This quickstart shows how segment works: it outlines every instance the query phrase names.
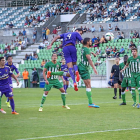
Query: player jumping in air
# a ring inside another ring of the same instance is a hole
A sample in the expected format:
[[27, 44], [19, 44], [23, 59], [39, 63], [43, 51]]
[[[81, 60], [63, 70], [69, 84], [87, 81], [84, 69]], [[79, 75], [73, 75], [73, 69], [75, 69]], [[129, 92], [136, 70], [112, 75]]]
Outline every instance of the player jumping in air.
[[[140, 56], [138, 56], [137, 52], [137, 48], [133, 48], [131, 51], [133, 56], [129, 57], [125, 66], [122, 70], [121, 72], [125, 71], [128, 66], [130, 67], [131, 72], [131, 76], [130, 81], [132, 93], [133, 100], [134, 102], [133, 107], [136, 107], [136, 104], [138, 109], [139, 107], [140, 109]], [[136, 102], [136, 93], [135, 89], [136, 87], [138, 88], [139, 96], [139, 104], [137, 106]]]
[[[51, 47], [56, 40], [59, 39], [63, 39], [63, 49], [64, 57], [66, 61], [66, 63], [68, 67], [69, 72], [74, 84], [74, 87], [75, 91], [78, 91], [77, 83], [75, 82], [77, 81], [78, 83], [80, 79], [80, 78], [77, 65], [76, 66], [77, 58], [77, 51], [75, 45], [77, 40], [81, 42], [82, 44], [83, 42], [83, 40], [81, 36], [83, 32], [83, 30], [79, 28], [74, 32], [65, 33], [60, 35], [59, 35], [53, 39], [52, 43], [51, 43], [49, 47], [48, 45], [48, 48], [52, 48]], [[75, 75], [78, 77], [76, 77], [76, 81], [75, 81]]]
[[[68, 93], [66, 91], [69, 85], [69, 77], [63, 76], [64, 82], [63, 84], [64, 86], [65, 93]], [[62, 59], [62, 61], [61, 70], [65, 72], [68, 72], [68, 68], [65, 62], [65, 59]]]
[[[9, 98], [12, 111], [12, 114], [16, 114], [16, 115], [20, 114], [15, 111], [15, 106], [14, 102], [13, 95], [11, 88], [9, 84], [9, 76], [15, 79], [17, 83], [18, 86], [19, 84], [19, 83], [16, 77], [12, 72], [8, 66], [5, 66], [5, 61], [4, 57], [0, 57], [0, 97], [4, 96], [2, 95], [5, 94], [5, 96]], [[0, 100], [0, 113], [1, 111], [1, 98]]]
[[[130, 67], [129, 67], [125, 69], [122, 74], [123, 74], [123, 78], [121, 86], [122, 87], [121, 96], [122, 94], [122, 98], [123, 102], [119, 105], [126, 105], [125, 92], [126, 87], [129, 87], [130, 92], [132, 92], [131, 89], [131, 83], [130, 85], [131, 81], [130, 79], [131, 77], [131, 71]], [[126, 64], [128, 59], [128, 55], [124, 55], [124, 62], [123, 62], [119, 65], [120, 71], [123, 69]]]
[[[119, 84], [119, 99], [121, 99], [121, 81], [119, 79], [119, 71], [120, 73], [119, 67], [119, 63], [120, 59], [118, 57], [115, 59], [116, 63], [116, 64], [112, 66], [110, 79], [112, 79], [112, 78], [114, 74], [114, 93], [115, 97], [114, 95], [113, 99], [117, 99], [117, 89]], [[112, 81], [111, 80], [111, 82], [112, 82]]]
[[53, 72], [57, 72], [61, 70], [61, 64], [57, 62], [57, 54], [53, 53], [55, 54], [52, 54], [52, 61], [46, 63], [44, 68], [43, 71], [43, 75], [45, 82], [45, 86], [44, 91], [45, 91], [42, 98], [41, 103], [39, 110], [40, 112], [43, 111], [43, 105], [45, 101], [48, 94], [52, 87], [54, 87], [60, 90], [61, 92], [61, 96], [63, 103], [63, 107], [67, 109], [71, 109], [66, 105], [66, 102], [65, 91], [61, 83], [59, 82], [58, 77], [59, 76], [54, 75], [48, 78], [46, 76], [46, 72], [49, 71], [53, 73]]
[[[84, 82], [86, 87], [86, 92], [88, 99], [89, 104], [88, 106], [90, 107], [99, 108], [99, 106], [94, 104], [93, 105], [92, 97], [91, 88], [91, 84], [90, 75], [88, 69], [89, 69], [89, 65], [91, 65], [91, 68], [92, 66], [94, 72], [95, 72], [96, 75], [97, 73], [97, 72], [91, 58], [91, 53], [89, 49], [89, 48], [92, 44], [92, 42], [90, 38], [85, 38], [83, 42], [83, 46], [84, 45], [81, 50], [81, 61], [78, 66], [78, 70], [80, 75]], [[52, 72], [54, 73], [49, 72], [48, 75], [48, 77], [52, 75], [60, 75], [60, 76], [64, 75], [68, 77], [70, 76], [70, 74], [65, 72], [59, 73], [61, 72]]]
[[[14, 69], [15, 71], [17, 74], [18, 75], [15, 75], [17, 79], [20, 75], [18, 69], [14, 66], [12, 60], [12, 56], [8, 56], [7, 59], [7, 63], [5, 65], [10, 67], [10, 68], [13, 73]], [[12, 77], [9, 76], [9, 83], [12, 90], [13, 93]], [[8, 97], [6, 103], [9, 108], [10, 106], [9, 99]]]

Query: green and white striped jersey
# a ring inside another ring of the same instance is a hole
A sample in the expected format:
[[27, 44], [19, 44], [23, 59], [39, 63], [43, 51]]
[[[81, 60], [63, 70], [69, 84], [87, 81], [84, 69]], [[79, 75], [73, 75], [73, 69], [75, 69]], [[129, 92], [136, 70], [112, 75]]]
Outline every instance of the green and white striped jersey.
[[[131, 71], [130, 67], [129, 67], [125, 69], [122, 74], [123, 74], [124, 77], [127, 78], [131, 77]], [[124, 62], [122, 62], [119, 66], [120, 72], [125, 66]]]
[[127, 62], [129, 65], [131, 72], [136, 74], [140, 74], [140, 56], [136, 57], [138, 58], [133, 58], [133, 56], [132, 56], [128, 58]]
[[89, 65], [88, 59], [87, 59], [86, 55], [90, 55], [90, 51], [89, 48], [85, 47], [82, 47], [81, 52], [81, 60], [80, 64], [81, 64], [86, 67], [90, 66]]
[[[55, 65], [52, 61], [51, 61], [46, 63], [44, 68], [48, 69], [47, 70], [47, 71], [56, 72], [57, 72], [61, 70], [61, 64], [57, 62]], [[58, 75], [53, 75], [48, 79], [55, 80], [53, 79], [58, 79]]]

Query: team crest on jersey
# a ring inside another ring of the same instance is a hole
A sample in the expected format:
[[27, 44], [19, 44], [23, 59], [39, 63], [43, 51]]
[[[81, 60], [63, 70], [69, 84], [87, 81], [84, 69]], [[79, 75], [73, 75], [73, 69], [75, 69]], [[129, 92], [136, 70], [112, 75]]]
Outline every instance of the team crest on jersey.
[[58, 68], [59, 68], [59, 65], [55, 66]]
[[7, 72], [7, 69], [4, 70]]
[[139, 59], [137, 59], [137, 62], [139, 62]]

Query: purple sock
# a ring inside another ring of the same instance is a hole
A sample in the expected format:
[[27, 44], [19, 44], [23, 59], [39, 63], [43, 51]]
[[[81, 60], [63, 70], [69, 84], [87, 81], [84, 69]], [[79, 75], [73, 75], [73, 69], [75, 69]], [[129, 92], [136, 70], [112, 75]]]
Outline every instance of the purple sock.
[[10, 103], [12, 111], [12, 112], [16, 110], [15, 109], [14, 99], [10, 99]]
[[66, 94], [66, 85], [64, 85], [64, 88]]
[[78, 71], [78, 66], [77, 65], [73, 65], [75, 66], [73, 67], [75, 72]]
[[73, 71], [73, 68], [69, 68], [69, 72], [71, 77], [73, 81], [73, 83], [76, 83], [75, 79], [75, 75]]
[[9, 102], [9, 98], [7, 96], [7, 102]]

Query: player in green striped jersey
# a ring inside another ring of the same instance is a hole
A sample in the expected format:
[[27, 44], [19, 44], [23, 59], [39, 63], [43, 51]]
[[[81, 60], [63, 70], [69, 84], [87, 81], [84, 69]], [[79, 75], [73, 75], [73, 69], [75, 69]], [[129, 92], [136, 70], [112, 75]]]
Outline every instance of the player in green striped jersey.
[[[130, 93], [131, 91], [131, 84], [130, 86], [131, 80], [130, 82], [131, 72], [129, 67], [125, 69], [122, 74], [123, 74], [123, 78], [121, 86], [122, 87], [121, 92], [123, 102], [119, 105], [126, 105], [125, 92], [126, 87], [129, 87]], [[124, 55], [124, 62], [122, 62], [119, 66], [120, 71], [123, 69], [126, 64], [128, 59], [128, 55]]]
[[139, 103], [137, 107], [138, 108], [140, 108], [140, 56], [138, 56], [137, 52], [137, 48], [134, 48], [130, 51], [132, 51], [132, 55], [134, 56], [129, 57], [127, 61], [127, 63], [123, 69], [122, 68], [122, 73], [129, 65], [131, 72], [131, 85], [132, 89], [131, 87], [132, 92], [132, 96], [134, 101], [133, 107], [136, 107], [136, 93], [135, 89], [136, 87], [138, 88], [139, 96]]
[[69, 109], [71, 109], [66, 105], [65, 101], [66, 103], [65, 91], [61, 83], [59, 82], [58, 77], [57, 75], [53, 75], [48, 78], [46, 78], [47, 73], [46, 75], [46, 73], [47, 71], [56, 72], [61, 70], [61, 64], [57, 62], [57, 54], [52, 54], [52, 61], [49, 62], [45, 64], [45, 66], [43, 70], [43, 75], [45, 82], [45, 86], [44, 91], [45, 91], [42, 98], [41, 103], [39, 110], [40, 111], [44, 110], [43, 109], [43, 105], [46, 99], [46, 97], [51, 89], [53, 87], [54, 87], [60, 90], [61, 92], [61, 96], [63, 103], [63, 107]]
[[[91, 65], [91, 68], [92, 66], [94, 72], [95, 72], [96, 75], [97, 73], [97, 72], [95, 67], [92, 61], [91, 56], [91, 52], [90, 52], [89, 48], [92, 44], [92, 42], [90, 38], [85, 38], [83, 42], [84, 46], [82, 47], [81, 54], [82, 52], [81, 57], [81, 61], [78, 66], [78, 70], [80, 75], [84, 82], [86, 87], [86, 92], [88, 99], [89, 105], [87, 106], [91, 107], [98, 108], [100, 107], [97, 105], [93, 104], [92, 98], [91, 94], [92, 96], [91, 89], [91, 84], [90, 75], [88, 69], [89, 69], [89, 65]], [[53, 73], [55, 72], [52, 72], [47, 74], [48, 76], [48, 77], [52, 75], [58, 75], [70, 77], [70, 74], [68, 73], [62, 72], [64, 73], [57, 72]], [[93, 52], [92, 54], [94, 55]]]

